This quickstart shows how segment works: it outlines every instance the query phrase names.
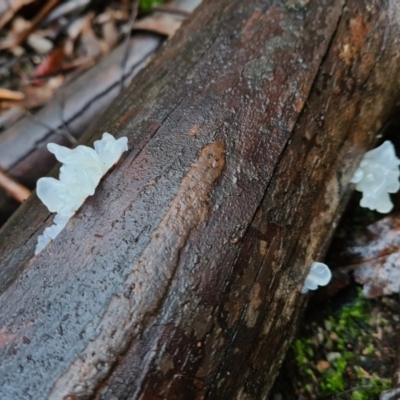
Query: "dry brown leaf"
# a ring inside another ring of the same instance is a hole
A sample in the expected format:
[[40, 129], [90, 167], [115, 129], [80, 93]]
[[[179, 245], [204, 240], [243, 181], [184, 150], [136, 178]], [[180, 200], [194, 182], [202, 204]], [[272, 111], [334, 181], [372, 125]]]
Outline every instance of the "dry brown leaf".
[[102, 24], [112, 19], [116, 21], [126, 21], [130, 18], [130, 14], [127, 10], [119, 9], [121, 10], [107, 9], [105, 12], [95, 17], [94, 22], [100, 24]]
[[[38, 25], [46, 16], [57, 4], [61, 0], [49, 0], [45, 2], [42, 8], [29, 23], [29, 25], [26, 25], [22, 30], [22, 27], [17, 26], [17, 30], [12, 33], [15, 33], [0, 44], [0, 50], [4, 50], [6, 49], [10, 50], [14, 47], [20, 46]], [[13, 26], [13, 30], [16, 23], [22, 17], [18, 17], [14, 19]]]
[[317, 364], [318, 365], [316, 367], [318, 371], [322, 373], [323, 372], [330, 368], [330, 363], [328, 361], [324, 360], [320, 360]]
[[94, 17], [94, 13], [92, 12], [87, 15], [81, 34], [81, 43], [83, 47], [85, 52], [85, 56], [95, 59], [105, 52], [104, 43], [96, 37], [92, 27], [92, 21]]
[[28, 87], [24, 90], [25, 94], [25, 98], [22, 103], [25, 108], [30, 109], [36, 108], [42, 106], [52, 99], [56, 90], [61, 86], [64, 80], [63, 76], [59, 75], [51, 78], [47, 81], [45, 85], [37, 86], [32, 86]]
[[6, 0], [1, 4], [0, 9], [0, 30], [10, 21], [18, 10], [24, 6], [34, 2], [36, 0]]
[[372, 298], [395, 293], [399, 293], [400, 289], [400, 215], [391, 215], [367, 227], [366, 231], [357, 238], [357, 244], [348, 248], [344, 255], [347, 259], [352, 269], [354, 269], [354, 275], [357, 282], [364, 285], [363, 292], [366, 297]]
[[141, 19], [135, 22], [133, 29], [136, 30], [144, 30], [157, 33], [165, 36], [170, 37], [174, 35], [181, 25], [183, 21], [183, 19], [179, 17], [167, 14], [156, 13], [156, 14]]
[[24, 99], [24, 94], [21, 92], [11, 90], [4, 88], [0, 88], [0, 100], [17, 101]]
[[13, 21], [11, 30], [13, 35], [16, 36], [17, 36], [27, 29], [29, 29], [31, 26], [31, 22], [30, 22], [23, 18], [19, 16], [13, 20]]
[[67, 56], [71, 58], [74, 52], [74, 47], [77, 39], [81, 33], [85, 25], [85, 17], [82, 17], [78, 18], [71, 24], [67, 30], [68, 37], [64, 45], [64, 51], [66, 55]]
[[34, 72], [34, 78], [37, 78], [55, 73], [59, 70], [62, 64], [64, 57], [64, 48], [57, 48], [47, 56], [43, 60], [36, 68]]
[[12, 23], [11, 28], [7, 34], [4, 38], [0, 43], [0, 50], [9, 49], [17, 46], [17, 39], [25, 30], [30, 29], [31, 23], [23, 18], [18, 16], [14, 19]]
[[102, 32], [104, 40], [107, 45], [109, 49], [111, 49], [117, 44], [118, 40], [118, 34], [114, 20], [111, 19], [103, 24], [102, 25]]

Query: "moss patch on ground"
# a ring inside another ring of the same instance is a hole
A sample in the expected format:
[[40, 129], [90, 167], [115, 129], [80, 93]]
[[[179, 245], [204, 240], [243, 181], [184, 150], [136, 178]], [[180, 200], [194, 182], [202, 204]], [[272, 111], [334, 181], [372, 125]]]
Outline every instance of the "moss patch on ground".
[[299, 378], [297, 384], [297, 394], [302, 395], [307, 399], [317, 399], [315, 398], [354, 400], [373, 400], [378, 399], [381, 392], [390, 388], [392, 371], [386, 365], [383, 369], [380, 361], [382, 357], [381, 344], [383, 334], [388, 326], [392, 330], [392, 321], [387, 320], [394, 315], [390, 310], [383, 311], [379, 301], [365, 300], [360, 289], [351, 303], [340, 307], [336, 311], [332, 305], [329, 311], [324, 313], [325, 317], [319, 318], [309, 324], [293, 343], [292, 348], [292, 354]]

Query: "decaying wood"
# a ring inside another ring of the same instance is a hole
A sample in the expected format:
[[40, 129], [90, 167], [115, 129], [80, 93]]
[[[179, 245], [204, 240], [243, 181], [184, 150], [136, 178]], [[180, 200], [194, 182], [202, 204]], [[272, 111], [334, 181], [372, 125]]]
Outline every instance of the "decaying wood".
[[49, 214], [33, 195], [0, 231], [0, 397], [11, 399], [32, 398], [71, 399], [266, 399], [307, 299], [299, 293], [311, 262], [320, 258], [344, 204], [349, 181], [359, 161], [399, 101], [398, 37], [400, 29], [400, 5], [394, 0], [323, 0], [316, 2], [268, 0], [208, 0], [203, 5], [83, 139], [89, 145], [105, 131], [128, 136], [130, 151], [102, 182], [95, 195], [88, 199], [57, 239], [37, 257], [32, 257], [38, 235], [52, 222]]

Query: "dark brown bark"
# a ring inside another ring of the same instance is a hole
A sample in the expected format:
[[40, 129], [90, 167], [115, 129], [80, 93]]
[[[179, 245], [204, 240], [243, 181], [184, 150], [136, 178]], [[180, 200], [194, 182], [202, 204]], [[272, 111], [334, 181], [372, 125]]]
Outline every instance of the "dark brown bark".
[[224, 0], [206, 2], [84, 138], [88, 145], [104, 131], [129, 137], [130, 151], [103, 181], [94, 196], [87, 201], [56, 240], [40, 256], [32, 257], [37, 237], [52, 220], [34, 195], [24, 204], [0, 232], [0, 310], [0, 397], [13, 398], [128, 399], [266, 399], [307, 299], [299, 293], [311, 262], [320, 258], [344, 203], [350, 178], [364, 152], [399, 100], [398, 36], [400, 7], [395, 0], [322, 0], [317, 2], [297, 1]]

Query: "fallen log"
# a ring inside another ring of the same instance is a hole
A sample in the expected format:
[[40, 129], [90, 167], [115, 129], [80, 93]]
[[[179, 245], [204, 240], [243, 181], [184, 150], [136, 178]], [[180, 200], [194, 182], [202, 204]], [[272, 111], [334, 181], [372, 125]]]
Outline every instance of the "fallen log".
[[32, 257], [38, 235], [52, 222], [49, 214], [32, 195], [0, 231], [0, 398], [101, 399], [266, 399], [308, 297], [299, 294], [311, 262], [321, 257], [346, 200], [350, 179], [361, 157], [400, 99], [397, 84], [400, 76], [396, 39], [399, 35], [400, 7], [395, 0], [322, 0], [318, 2], [266, 0], [206, 1], [126, 91], [86, 134], [82, 142], [90, 144], [105, 131], [129, 137], [130, 150], [55, 240], [38, 257]]

